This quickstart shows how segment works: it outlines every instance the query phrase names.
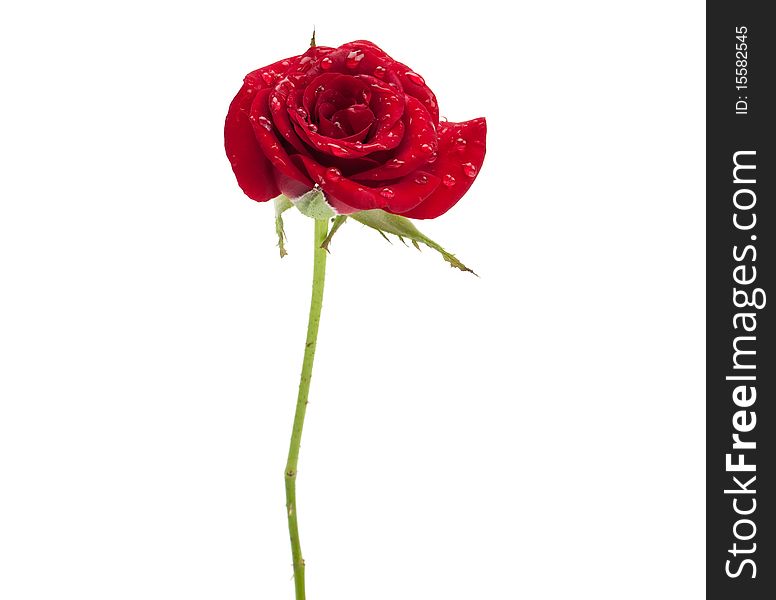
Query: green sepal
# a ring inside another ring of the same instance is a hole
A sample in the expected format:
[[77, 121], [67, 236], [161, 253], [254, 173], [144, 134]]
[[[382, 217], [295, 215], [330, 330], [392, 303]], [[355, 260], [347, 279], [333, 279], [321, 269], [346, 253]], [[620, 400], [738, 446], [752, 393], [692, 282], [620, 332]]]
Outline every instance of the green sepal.
[[284, 194], [274, 198], [275, 220], [275, 228], [278, 239], [278, 244], [280, 256], [281, 258], [287, 255], [284, 243], [287, 238], [284, 229], [284, 223], [281, 214], [293, 206], [292, 202]]
[[332, 226], [323, 242], [322, 242], [320, 247], [328, 252], [329, 252], [328, 247], [331, 241], [333, 236], [338, 229], [343, 225], [347, 218], [347, 216], [343, 215], [339, 215], [332, 220]]
[[301, 213], [316, 220], [322, 220], [332, 218], [337, 214], [327, 202], [323, 191], [319, 188], [314, 188], [295, 200], [293, 204]]
[[386, 234], [396, 235], [406, 245], [405, 238], [409, 239], [415, 247], [419, 249], [419, 242], [439, 252], [446, 261], [453, 267], [477, 275], [474, 271], [467, 267], [451, 253], [447, 251], [438, 244], [420, 232], [409, 219], [377, 209], [354, 213], [348, 216], [367, 226], [376, 230], [387, 239]]

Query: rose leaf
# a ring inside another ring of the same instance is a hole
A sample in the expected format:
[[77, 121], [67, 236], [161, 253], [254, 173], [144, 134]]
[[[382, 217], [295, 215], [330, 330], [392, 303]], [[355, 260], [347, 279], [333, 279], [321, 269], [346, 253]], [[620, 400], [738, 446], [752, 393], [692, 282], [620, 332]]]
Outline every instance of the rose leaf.
[[420, 232], [409, 219], [377, 209], [354, 213], [348, 216], [367, 226], [376, 230], [385, 237], [385, 234], [392, 234], [397, 236], [403, 243], [405, 238], [409, 239], [418, 250], [420, 243], [439, 252], [445, 260], [454, 268], [477, 275], [473, 270], [467, 267], [451, 253], [447, 251], [438, 244]]

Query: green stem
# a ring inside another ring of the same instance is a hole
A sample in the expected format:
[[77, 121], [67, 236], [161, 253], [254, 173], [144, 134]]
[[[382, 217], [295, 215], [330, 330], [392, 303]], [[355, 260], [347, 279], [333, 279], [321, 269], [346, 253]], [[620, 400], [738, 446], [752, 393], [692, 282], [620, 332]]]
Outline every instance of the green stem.
[[297, 467], [304, 421], [307, 405], [321, 312], [325, 277], [325, 270], [327, 253], [321, 246], [327, 236], [328, 220], [315, 220], [314, 259], [312, 292], [304, 357], [288, 457], [285, 472], [286, 505], [292, 552], [296, 600], [305, 600], [305, 566], [300, 545], [296, 501], [296, 485]]

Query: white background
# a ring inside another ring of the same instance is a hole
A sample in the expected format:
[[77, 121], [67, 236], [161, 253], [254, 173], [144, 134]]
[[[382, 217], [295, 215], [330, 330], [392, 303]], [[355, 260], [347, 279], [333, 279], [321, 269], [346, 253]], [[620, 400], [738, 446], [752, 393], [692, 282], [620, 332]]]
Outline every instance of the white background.
[[4, 90], [0, 99], [0, 304], [0, 597], [6, 599], [289, 599], [293, 596], [282, 479], [304, 339], [310, 284], [312, 221], [287, 212], [288, 258], [277, 258], [271, 205], [253, 203], [238, 190], [223, 150], [223, 118], [246, 72], [305, 49], [314, 23], [322, 46], [369, 38], [425, 76], [450, 121], [487, 116], [489, 133], [485, 167], [469, 194], [448, 215], [420, 227], [478, 271], [481, 279], [449, 269], [436, 254], [388, 243], [352, 221], [342, 227], [332, 246], [320, 339], [299, 471], [299, 511], [310, 599], [695, 599], [704, 595], [704, 4], [700, 2], [446, 2], [251, 2], [30, 2], [2, 8], [0, 42]]

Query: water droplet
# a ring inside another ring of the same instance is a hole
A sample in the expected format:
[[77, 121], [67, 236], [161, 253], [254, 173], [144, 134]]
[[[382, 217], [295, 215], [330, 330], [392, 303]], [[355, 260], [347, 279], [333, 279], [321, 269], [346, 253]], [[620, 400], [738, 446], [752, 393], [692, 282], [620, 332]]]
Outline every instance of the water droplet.
[[437, 160], [438, 156], [438, 155], [435, 151], [428, 159], [428, 164], [433, 163]]
[[277, 96], [273, 96], [271, 100], [271, 107], [273, 111], [277, 111], [281, 109], [281, 103]]
[[464, 173], [467, 177], [474, 178], [477, 173], [477, 169], [475, 165], [470, 162], [467, 162], [462, 165]]
[[443, 177], [442, 182], [446, 187], [450, 187], [454, 186], [456, 182], [455, 178], [451, 175], [447, 174]]
[[281, 65], [283, 66], [287, 66], [289, 65], [289, 61], [287, 60], [283, 60], [285, 61], [282, 61]]
[[329, 70], [333, 66], [333, 62], [331, 58], [326, 57], [321, 60], [321, 68], [324, 70]]
[[386, 187], [387, 188], [383, 188], [380, 192], [380, 196], [386, 199], [391, 199], [395, 196], [395, 192], [390, 188]]
[[297, 113], [302, 119], [306, 119], [307, 117], [307, 113], [305, 109], [300, 107], [300, 108], [297, 109]]
[[386, 73], [386, 69], [385, 68], [381, 66], [377, 66], [374, 71], [374, 76], [380, 79], [383, 79]]
[[327, 144], [331, 151], [335, 156], [342, 157], [348, 156], [349, 152], [346, 148], [333, 143], [329, 143]]
[[272, 124], [268, 118], [264, 116], [260, 116], [257, 120], [260, 125], [268, 131], [272, 131]]
[[262, 79], [266, 85], [271, 85], [274, 81], [276, 76], [275, 76], [274, 72], [270, 71], [266, 71], [261, 74]]
[[429, 155], [433, 153], [433, 149], [431, 145], [427, 144], [423, 143], [425, 144], [420, 145], [420, 150], [425, 154], [429, 154]]
[[398, 159], [393, 159], [387, 163], [386, 167], [390, 169], [395, 169], [399, 168], [405, 164], [405, 161]]
[[355, 150], [362, 150], [363, 148], [363, 144], [359, 142], [352, 143]]
[[345, 63], [348, 68], [353, 69], [357, 67], [359, 63], [364, 57], [364, 53], [358, 50], [354, 50], [349, 53], [346, 59]]
[[317, 133], [318, 129], [318, 127], [314, 124], [311, 123], [308, 127], [309, 131], [313, 133]]
[[466, 140], [462, 138], [459, 138], [455, 140], [455, 147], [456, 151], [461, 152], [465, 151], [467, 142], [466, 141]]
[[420, 184], [422, 185], [427, 183], [429, 178], [425, 175], [421, 174], [414, 179], [415, 183]]
[[331, 168], [327, 169], [325, 176], [326, 180], [333, 182], [339, 181], [342, 177], [342, 173], [336, 168]]
[[425, 85], [425, 80], [418, 74], [412, 71], [407, 71], [409, 72], [404, 73], [409, 81], [416, 85]]
[[316, 95], [319, 94], [324, 91], [325, 87], [322, 85], [321, 85], [317, 87], [315, 91]]

